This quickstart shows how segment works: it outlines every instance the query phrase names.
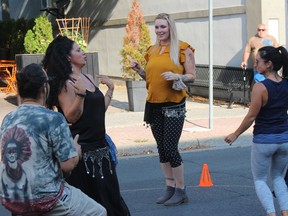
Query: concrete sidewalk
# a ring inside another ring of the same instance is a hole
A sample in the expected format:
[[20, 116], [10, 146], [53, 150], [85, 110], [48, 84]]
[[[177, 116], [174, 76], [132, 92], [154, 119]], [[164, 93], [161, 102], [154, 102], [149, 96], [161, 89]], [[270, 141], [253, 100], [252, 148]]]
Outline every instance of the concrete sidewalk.
[[[214, 104], [212, 111], [213, 113], [213, 118], [209, 120], [209, 104], [207, 103], [196, 102], [189, 98], [186, 104], [187, 112], [183, 132], [180, 141], [179, 149], [184, 150], [188, 150], [202, 148], [212, 148], [210, 147], [224, 148], [229, 146], [223, 141], [224, 136], [233, 131], [237, 128], [248, 111], [248, 109], [240, 105], [233, 105], [232, 109], [227, 108], [228, 103]], [[143, 118], [144, 112], [134, 112], [128, 111], [128, 101], [126, 87], [121, 85], [122, 86], [116, 86], [111, 104], [106, 113], [106, 126], [107, 132], [111, 137], [117, 146], [118, 150], [119, 156], [141, 154], [150, 154], [157, 153], [156, 145], [150, 129], [144, 126]], [[0, 93], [0, 123], [6, 114], [17, 107], [16, 97], [12, 95], [7, 95], [4, 93]], [[245, 146], [251, 144], [252, 134], [252, 126], [232, 145], [237, 146]], [[107, 87], [103, 86], [100, 86], [101, 91], [105, 92]], [[209, 129], [209, 124], [212, 124], [212, 129]]]
[[[233, 105], [233, 109], [228, 109], [228, 103], [223, 102], [222, 104], [219, 103], [214, 105], [212, 110], [213, 114], [213, 118], [209, 120], [209, 103], [196, 102], [189, 98], [186, 104], [187, 113], [183, 131], [180, 141], [179, 148], [185, 150], [212, 147], [224, 148], [229, 146], [223, 141], [224, 136], [232, 132], [237, 128], [248, 111], [248, 109], [240, 105]], [[143, 112], [128, 112], [128, 102], [126, 88], [125, 86], [117, 86], [115, 89], [113, 99], [111, 105], [108, 109], [106, 116], [106, 126], [107, 132], [112, 138], [117, 145], [119, 154], [123, 154], [156, 153], [157, 151], [155, 142], [151, 132], [151, 129], [144, 126], [143, 118], [144, 114]], [[237, 146], [241, 145], [242, 146], [250, 145], [252, 138], [252, 127], [243, 134], [238, 139], [233, 145]], [[210, 124], [212, 125], [212, 129], [208, 129]], [[102, 92], [106, 90], [101, 87]]]

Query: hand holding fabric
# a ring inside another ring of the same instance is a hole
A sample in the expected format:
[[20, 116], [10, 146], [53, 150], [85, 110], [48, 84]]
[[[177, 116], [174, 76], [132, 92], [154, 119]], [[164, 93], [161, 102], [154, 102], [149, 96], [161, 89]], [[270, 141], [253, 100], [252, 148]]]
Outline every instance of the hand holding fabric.
[[160, 75], [163, 77], [165, 77], [163, 78], [170, 81], [179, 80], [180, 79], [179, 75], [169, 71], [167, 72], [165, 72]]

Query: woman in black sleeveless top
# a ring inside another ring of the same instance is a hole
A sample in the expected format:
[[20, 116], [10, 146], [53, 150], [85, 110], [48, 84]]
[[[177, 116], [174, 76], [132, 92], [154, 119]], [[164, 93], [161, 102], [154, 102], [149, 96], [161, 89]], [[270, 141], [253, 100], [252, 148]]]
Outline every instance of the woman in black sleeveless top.
[[58, 111], [62, 112], [66, 119], [71, 124], [70, 129], [73, 136], [79, 133], [79, 138], [78, 142], [81, 146], [82, 150], [82, 158], [77, 166], [67, 178], [68, 183], [78, 188], [105, 207], [109, 216], [130, 216], [129, 210], [121, 196], [116, 172], [109, 150], [109, 146], [105, 138], [105, 112], [110, 104], [114, 88], [113, 82], [107, 76], [100, 76], [99, 81], [103, 84], [107, 85], [108, 89], [105, 95], [105, 97], [95, 84], [92, 76], [82, 74], [81, 69], [86, 63], [86, 55], [74, 41], [62, 36], [58, 36], [49, 46], [43, 61], [44, 68], [46, 69], [50, 82], [51, 90], [47, 103], [50, 108], [57, 107]]

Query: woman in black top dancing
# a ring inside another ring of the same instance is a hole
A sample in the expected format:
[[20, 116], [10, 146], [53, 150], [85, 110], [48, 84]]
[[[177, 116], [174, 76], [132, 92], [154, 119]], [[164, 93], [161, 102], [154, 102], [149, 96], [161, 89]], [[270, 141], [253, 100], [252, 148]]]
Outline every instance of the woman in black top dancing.
[[78, 142], [81, 146], [82, 150], [82, 158], [78, 165], [67, 179], [70, 184], [78, 188], [105, 207], [109, 216], [125, 216], [130, 215], [129, 211], [124, 201], [121, 196], [116, 172], [109, 151], [109, 146], [105, 138], [105, 113], [111, 101], [114, 88], [113, 82], [106, 76], [100, 76], [99, 80], [101, 84], [105, 84], [108, 89], [104, 96], [95, 83], [92, 76], [81, 73], [81, 69], [86, 63], [86, 54], [79, 48], [78, 44], [64, 36], [58, 36], [52, 41], [47, 50], [43, 61], [43, 65], [47, 72], [50, 82], [51, 89], [49, 97], [47, 101], [49, 108], [57, 107], [58, 111], [62, 112], [70, 125], [72, 136], [79, 134], [79, 138]]

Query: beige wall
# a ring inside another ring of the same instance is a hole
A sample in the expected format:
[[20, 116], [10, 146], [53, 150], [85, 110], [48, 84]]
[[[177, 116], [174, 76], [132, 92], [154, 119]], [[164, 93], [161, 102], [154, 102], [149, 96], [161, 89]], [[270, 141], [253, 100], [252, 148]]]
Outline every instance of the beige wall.
[[[155, 16], [159, 13], [164, 12], [171, 14], [176, 20], [176, 24], [180, 40], [186, 41], [196, 48], [195, 56], [197, 64], [208, 64], [209, 51], [208, 34], [209, 29], [208, 8], [208, 1], [188, 0], [139, 0], [146, 21], [150, 28], [150, 33], [153, 43], [155, 40], [153, 21]], [[243, 47], [246, 41], [245, 16], [245, 5], [243, 5], [241, 0], [219, 0], [214, 2], [214, 55], [214, 65], [220, 65], [239, 66]], [[122, 40], [125, 34], [125, 26], [127, 21], [127, 17], [133, 0], [127, 1], [118, 1], [109, 20], [100, 28], [96, 26], [91, 26], [91, 35], [94, 35], [89, 44], [89, 50], [95, 50], [99, 52], [99, 61], [100, 73], [112, 76], [121, 77], [121, 71], [119, 51], [122, 47]], [[163, 5], [165, 5], [165, 10], [163, 10]]]
[[[285, 45], [286, 43], [286, 30], [285, 5], [285, 1], [281, 0], [274, 0], [273, 3], [269, 0], [247, 0], [246, 8], [247, 16], [247, 36], [248, 38], [257, 33], [257, 26], [259, 23], [263, 23], [267, 25], [268, 29], [273, 36], [278, 39], [278, 43], [281, 45]], [[278, 24], [276, 28], [277, 28], [279, 30], [276, 32], [272, 31], [275, 27], [275, 26], [271, 26], [272, 24], [271, 20], [275, 20]]]
[[278, 38], [279, 45], [285, 45], [286, 43], [286, 31], [285, 33], [286, 28], [285, 21], [286, 23], [285, 16], [285, 1], [281, 0], [274, 0], [272, 5], [270, 0], [263, 0], [262, 3], [262, 14], [261, 19], [262, 17], [262, 22], [267, 24], [269, 29], [270, 29], [273, 27], [268, 25], [272, 23], [268, 21], [272, 19], [278, 21], [278, 27], [277, 25], [278, 30], [278, 34], [274, 35], [274, 36]]
[[[214, 65], [222, 65], [239, 67], [242, 60], [243, 50], [248, 38], [257, 33], [257, 24], [262, 23], [267, 24], [269, 29], [269, 19], [279, 19], [278, 32], [279, 44], [285, 44], [286, 40], [285, 29], [285, 4], [283, 0], [275, 0], [272, 5], [270, 0], [213, 0], [213, 48], [214, 52], [213, 59]], [[155, 39], [153, 20], [158, 13], [165, 12], [171, 14], [176, 20], [176, 25], [178, 30], [179, 38], [191, 44], [196, 50], [195, 56], [197, 64], [209, 64], [209, 40], [208, 36], [209, 30], [208, 7], [209, 0], [157, 0], [139, 0], [146, 21], [150, 28], [150, 33], [153, 43]], [[121, 71], [119, 51], [122, 47], [122, 40], [125, 33], [125, 25], [133, 0], [120, 0], [116, 5], [111, 14], [111, 18], [100, 28], [92, 25], [92, 35], [94, 35], [89, 44], [89, 49], [99, 51], [99, 61], [100, 73], [112, 76], [121, 77]]]
[[[274, 36], [277, 40], [280, 45], [286, 46], [286, 30], [285, 5], [285, 1], [281, 0], [274, 0], [273, 3], [269, 0], [246, 0], [246, 12], [247, 16], [246, 20], [247, 28], [247, 38], [249, 38], [257, 33], [257, 25], [261, 23], [265, 24], [268, 28], [268, 33]], [[252, 62], [250, 57], [249, 64], [251, 68]], [[277, 26], [273, 25], [276, 23]], [[277, 31], [273, 30], [277, 29]], [[271, 21], [274, 20], [275, 22]]]
[[[256, 26], [260, 23], [266, 23], [269, 28], [270, 19], [278, 20], [278, 36], [280, 45], [286, 44], [287, 39], [286, 34], [287, 30], [285, 22], [287, 22], [286, 14], [287, 16], [287, 0], [211, 0], [213, 3], [213, 51], [214, 49], [213, 61], [215, 65], [239, 66], [242, 59], [243, 50], [246, 43], [247, 39], [256, 33]], [[122, 47], [122, 41], [125, 34], [125, 27], [127, 19], [133, 0], [72, 0], [66, 11], [67, 18], [74, 17], [85, 17], [89, 16], [92, 19], [89, 43], [89, 51], [97, 51], [99, 55], [99, 66], [101, 74], [105, 74], [110, 76], [121, 77], [121, 71], [119, 51]], [[209, 30], [208, 7], [209, 0], [139, 0], [146, 21], [150, 28], [150, 33], [153, 43], [155, 39], [153, 20], [158, 13], [165, 12], [171, 14], [176, 20], [176, 24], [180, 39], [186, 41], [196, 48], [195, 58], [197, 64], [208, 64], [209, 50], [209, 41], [208, 34]], [[40, 1], [28, 0], [19, 2], [19, 0], [9, 0], [10, 4], [11, 17], [15, 19], [22, 17], [30, 18], [40, 14]]]

